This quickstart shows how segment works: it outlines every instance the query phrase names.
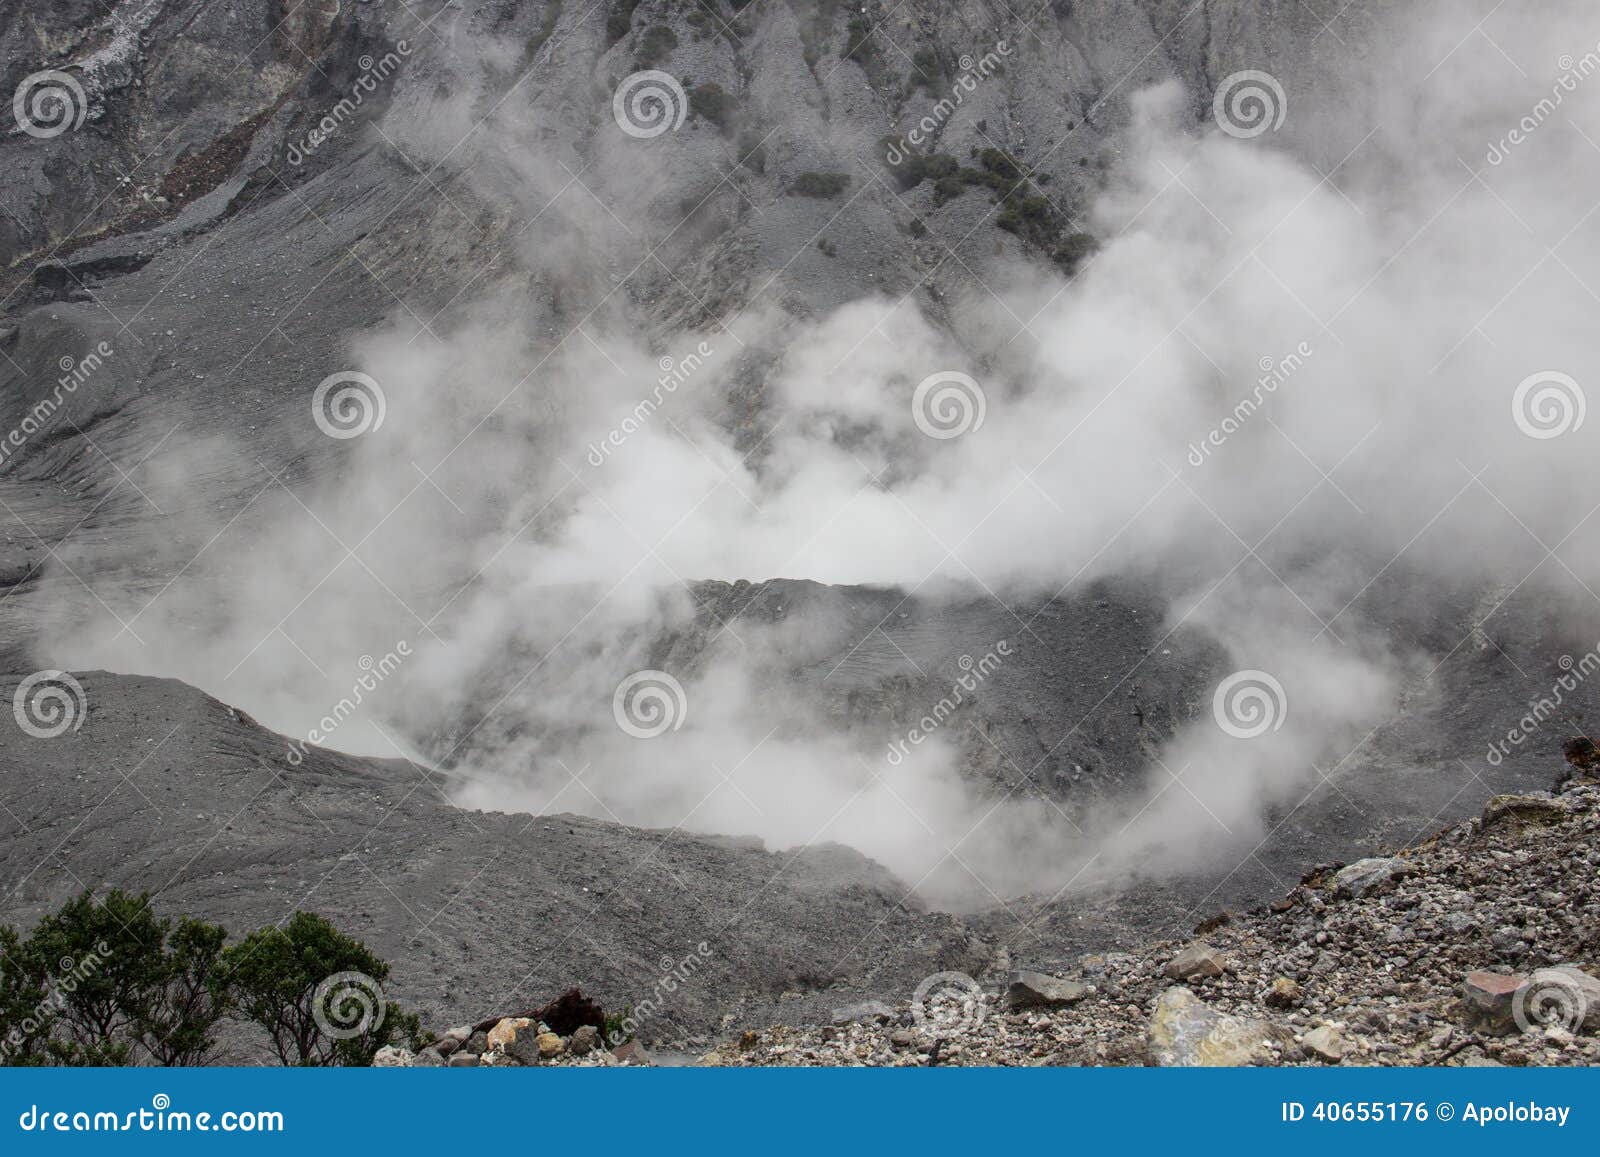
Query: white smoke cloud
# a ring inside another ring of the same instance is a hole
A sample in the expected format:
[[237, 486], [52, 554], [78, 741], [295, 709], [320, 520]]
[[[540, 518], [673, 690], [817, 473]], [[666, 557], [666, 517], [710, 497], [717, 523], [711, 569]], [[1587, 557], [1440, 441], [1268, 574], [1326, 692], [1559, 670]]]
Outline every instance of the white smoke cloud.
[[[934, 897], [964, 902], [1060, 886], [1082, 868], [1172, 870], [1206, 866], [1259, 840], [1267, 808], [1293, 802], [1389, 712], [1417, 657], [1392, 651], [1364, 594], [1389, 564], [1488, 583], [1522, 583], [1559, 540], [1563, 565], [1585, 582], [1600, 576], [1594, 535], [1571, 536], [1588, 515], [1594, 424], [1532, 438], [1512, 410], [1519, 382], [1552, 370], [1589, 389], [1600, 260], [1589, 195], [1600, 175], [1600, 80], [1567, 92], [1561, 112], [1498, 165], [1484, 155], [1554, 81], [1556, 57], [1594, 49], [1582, 20], [1548, 19], [1502, 46], [1529, 66], [1526, 82], [1480, 85], [1419, 67], [1448, 51], [1438, 25], [1418, 21], [1370, 83], [1372, 124], [1327, 126], [1356, 150], [1310, 165], [1268, 135], [1244, 141], [1193, 121], [1192, 100], [1172, 81], [1137, 96], [1120, 166], [1093, 211], [1101, 251], [1072, 283], [1018, 267], [933, 321], [911, 300], [868, 296], [806, 323], [757, 307], [725, 329], [641, 331], [609, 280], [641, 243], [660, 189], [609, 152], [591, 179], [638, 195], [629, 223], [581, 199], [546, 202], [583, 164], [548, 142], [554, 121], [508, 121], [496, 144], [521, 205], [545, 214], [521, 241], [528, 296], [549, 307], [529, 318], [502, 281], [427, 335], [408, 322], [352, 342], [350, 359], [387, 391], [386, 425], [354, 443], [341, 476], [268, 499], [249, 517], [255, 565], [198, 569], [138, 624], [144, 646], [63, 621], [46, 647], [74, 664], [178, 674], [296, 734], [323, 714], [357, 658], [408, 637], [417, 652], [373, 713], [377, 736], [342, 730], [336, 741], [391, 755], [391, 737], [460, 768], [466, 805], [581, 811], [629, 823], [761, 836], [774, 846], [831, 839], [861, 848]], [[1157, 576], [1173, 597], [1172, 620], [1209, 631], [1241, 668], [1270, 672], [1285, 693], [1282, 726], [1251, 740], [1227, 734], [1204, 706], [1153, 762], [1146, 791], [1075, 824], [1049, 804], [988, 794], [962, 773], [958, 745], [938, 735], [898, 767], [882, 759], [884, 741], [791, 690], [795, 671], [854, 645], [838, 618], [811, 609], [782, 624], [727, 623], [708, 647], [685, 585], [693, 580], [792, 577], [920, 591], [979, 588], [1013, 603], [1123, 573]], [[688, 714], [681, 729], [642, 741], [615, 726], [611, 693], [627, 674], [663, 663], [681, 659]], [[913, 406], [919, 382], [939, 373], [967, 374], [982, 392], [983, 423], [953, 438], [928, 437]], [[754, 377], [765, 379], [757, 430], [731, 428], [726, 400]], [[436, 152], [457, 136], [424, 116], [414, 134]], [[202, 647], [188, 634], [197, 615], [213, 628]], [[680, 369], [696, 362], [666, 389], [662, 357]], [[572, 317], [565, 296], [600, 304]], [[1531, 581], [1570, 581], [1552, 565]]]

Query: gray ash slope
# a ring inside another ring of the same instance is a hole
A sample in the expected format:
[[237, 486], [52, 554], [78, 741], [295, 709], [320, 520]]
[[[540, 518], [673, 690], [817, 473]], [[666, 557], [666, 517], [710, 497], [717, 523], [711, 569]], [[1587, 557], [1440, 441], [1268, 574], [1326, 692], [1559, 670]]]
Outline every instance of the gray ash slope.
[[635, 829], [575, 816], [503, 815], [457, 809], [443, 798], [447, 782], [413, 763], [353, 759], [313, 748], [298, 767], [285, 760], [287, 742], [236, 710], [172, 681], [94, 673], [82, 677], [92, 705], [80, 730], [49, 742], [7, 734], [0, 755], [8, 771], [0, 796], [7, 822], [0, 865], [8, 884], [5, 918], [27, 922], [84, 888], [120, 887], [152, 891], [164, 911], [203, 913], [238, 934], [281, 920], [296, 907], [321, 912], [367, 941], [394, 966], [391, 995], [427, 1012], [430, 1023], [453, 1023], [505, 1008], [536, 1007], [575, 982], [616, 1010], [637, 1002], [686, 957], [697, 956], [697, 979], [640, 1029], [646, 1039], [676, 1040], [716, 1030], [747, 1006], [767, 1015], [783, 993], [834, 986], [870, 991], [909, 989], [932, 970], [982, 968], [991, 952], [952, 916], [925, 912], [883, 868], [838, 845], [773, 853], [748, 840]]
[[[76, 69], [91, 99], [83, 129], [49, 140], [1, 137], [0, 426], [15, 427], [49, 391], [61, 362], [105, 342], [117, 351], [20, 454], [0, 463], [0, 653], [13, 677], [64, 662], [35, 643], [45, 613], [157, 599], [222, 522], [248, 520], [260, 494], [339, 478], [343, 451], [304, 419], [307, 388], [344, 363], [347, 337], [403, 314], [442, 328], [465, 298], [502, 298], [556, 335], [598, 310], [656, 335], [707, 322], [761, 298], [802, 319], [872, 292], [912, 292], [935, 318], [995, 258], [1047, 261], [1043, 247], [986, 221], [985, 199], [898, 189], [834, 131], [868, 143], [934, 104], [887, 43], [853, 55], [844, 9], [831, 3], [767, 3], [705, 26], [705, 5], [480, 2], [328, 6], [172, 0], [38, 4], [3, 0], [0, 15], [4, 91], [42, 67]], [[1274, 836], [1233, 872], [1025, 899], [960, 919], [922, 912], [902, 883], [850, 852], [767, 853], [732, 840], [564, 817], [491, 816], [447, 807], [447, 772], [321, 753], [290, 769], [280, 740], [191, 689], [140, 677], [85, 675], [91, 713], [80, 734], [48, 745], [7, 729], [0, 755], [7, 812], [1, 918], [27, 921], [80, 886], [153, 887], [167, 904], [245, 928], [307, 905], [326, 912], [396, 961], [399, 993], [450, 1022], [580, 982], [612, 1003], [630, 1000], [718, 923], [732, 922], [709, 983], [676, 1003], [662, 1035], [768, 1020], [764, 1003], [792, 993], [819, 1011], [851, 994], [899, 999], [932, 970], [975, 968], [998, 946], [1041, 966], [1181, 926], [1209, 910], [1274, 895], [1308, 863], [1406, 843], [1499, 790], [1544, 785], [1548, 764], [1532, 751], [1487, 768], [1482, 749], [1552, 683], [1555, 656], [1588, 651], [1600, 627], [1582, 607], [1555, 618], [1532, 593], [1497, 603], [1486, 632], [1477, 588], [1412, 598], [1398, 568], [1363, 593], [1399, 644], [1427, 658], [1402, 712], [1270, 825]], [[950, 729], [975, 783], [1050, 799], [1070, 814], [1122, 792], [1181, 724], [1201, 716], [1229, 655], [1199, 628], [1168, 634], [1167, 588], [1133, 579], [1042, 602], [945, 597], [713, 575], [693, 590], [702, 610], [693, 627], [652, 644], [660, 663], [693, 669], [730, 621], [770, 622], [806, 601], [825, 607], [839, 632], [773, 668], [773, 682], [852, 726], [895, 734], [946, 692], [956, 658], [1030, 636]], [[1082, 209], [1116, 153], [1132, 90], [1177, 76], [1204, 110], [1219, 76], [1261, 64], [1302, 77], [1297, 101], [1349, 100], [1343, 71], [1390, 4], [1352, 5], [1336, 43], [1312, 12], [1244, 1], [1177, 8], [1152, 2], [1062, 4], [1024, 33], [1002, 4], [867, 5], [889, 40], [955, 57], [1011, 34], [1027, 50], [941, 145], [956, 156], [991, 146], [1042, 163], [1063, 214]], [[674, 71], [735, 95], [734, 119], [689, 118], [669, 176], [640, 191], [601, 161], [611, 90], [661, 24], [675, 30]], [[545, 190], [507, 199], [534, 149], [585, 176], [561, 195], [582, 204], [591, 183], [624, 214], [655, 223], [695, 207], [641, 262], [636, 252], [602, 248], [580, 276], [507, 258], [570, 227], [566, 202], [544, 219]], [[400, 39], [413, 46], [403, 69], [302, 165], [286, 153]], [[155, 489], [168, 437], [240, 440], [151, 505], [128, 481]], [[381, 130], [384, 115], [421, 122], [466, 100], [463, 142], [422, 153]], [[841, 203], [787, 195], [802, 173], [839, 170], [854, 182]], [[758, 372], [729, 408], [753, 448], [764, 400]], [[1329, 164], [1356, 142], [1317, 138], [1296, 144]], [[255, 568], [248, 543], [219, 567]]]

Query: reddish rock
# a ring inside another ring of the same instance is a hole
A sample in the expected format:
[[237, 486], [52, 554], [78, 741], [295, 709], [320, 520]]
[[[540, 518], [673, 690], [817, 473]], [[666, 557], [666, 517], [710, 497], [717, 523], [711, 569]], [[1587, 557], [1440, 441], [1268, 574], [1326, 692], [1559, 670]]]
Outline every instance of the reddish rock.
[[1492, 1032], [1508, 1032], [1515, 1028], [1514, 1011], [1516, 993], [1527, 983], [1528, 977], [1517, 974], [1504, 974], [1485, 971], [1474, 971], [1466, 975], [1463, 986], [1463, 996], [1470, 1017]]

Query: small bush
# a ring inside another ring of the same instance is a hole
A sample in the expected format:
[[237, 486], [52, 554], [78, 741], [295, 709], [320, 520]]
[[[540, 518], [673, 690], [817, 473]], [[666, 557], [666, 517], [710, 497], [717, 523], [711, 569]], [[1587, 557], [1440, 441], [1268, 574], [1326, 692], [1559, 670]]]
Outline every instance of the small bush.
[[740, 165], [756, 174], [764, 174], [766, 163], [766, 152], [763, 135], [756, 132], [747, 132], [739, 137], [736, 147]]
[[641, 38], [636, 58], [636, 66], [641, 69], [655, 69], [679, 45], [678, 38], [671, 28], [665, 25], [655, 25], [646, 30]]
[[934, 185], [934, 198], [936, 206], [941, 205], [960, 196], [967, 191], [968, 185], [960, 176], [950, 176], [937, 179]]
[[838, 196], [848, 187], [850, 179], [847, 174], [835, 172], [805, 172], [798, 175], [790, 186], [788, 192], [793, 195], [825, 199]]
[[960, 167], [955, 158], [946, 154], [909, 154], [895, 169], [896, 180], [902, 190], [908, 190], [928, 179], [936, 180], [956, 175]]
[[938, 54], [933, 48], [923, 48], [916, 51], [912, 58], [912, 70], [908, 77], [907, 86], [908, 93], [913, 92], [920, 87], [931, 93], [935, 92], [939, 84], [944, 79], [944, 69]]
[[607, 17], [606, 33], [608, 46], [613, 45], [628, 35], [631, 29], [633, 14], [640, 0], [612, 0]]
[[851, 18], [847, 25], [847, 37], [844, 57], [858, 63], [864, 63], [875, 54], [871, 41], [872, 23], [863, 16], [858, 15]]
[[692, 87], [689, 91], [689, 105], [692, 113], [716, 125], [720, 131], [726, 132], [730, 127], [736, 105], [734, 98], [713, 81]]
[[1095, 239], [1091, 234], [1079, 232], [1067, 235], [1056, 247], [1052, 255], [1054, 261], [1065, 273], [1072, 274], [1081, 263], [1097, 249], [1098, 245]]

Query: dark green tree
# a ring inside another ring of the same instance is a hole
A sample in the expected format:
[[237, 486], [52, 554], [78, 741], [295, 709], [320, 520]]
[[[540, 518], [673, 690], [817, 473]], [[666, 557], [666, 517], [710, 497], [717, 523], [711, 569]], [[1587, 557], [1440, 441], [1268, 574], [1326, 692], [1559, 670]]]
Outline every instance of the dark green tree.
[[48, 1057], [44, 1044], [54, 1023], [56, 1012], [55, 1003], [47, 999], [47, 991], [26, 945], [15, 929], [0, 925], [0, 1062], [9, 1065], [35, 1065], [47, 1063]]
[[66, 1064], [119, 1065], [133, 1063], [134, 1026], [147, 1015], [165, 980], [164, 945], [169, 924], [154, 914], [147, 893], [137, 896], [114, 889], [99, 901], [87, 892], [66, 903], [59, 911], [43, 918], [27, 941], [23, 951], [58, 1008], [48, 1048]]
[[208, 1063], [217, 1047], [217, 1028], [231, 1006], [232, 995], [221, 965], [226, 933], [222, 927], [186, 917], [179, 920], [168, 936], [160, 986], [140, 1010], [134, 1025], [138, 1040], [156, 1063], [169, 1066], [192, 1066]]
[[223, 966], [240, 1013], [266, 1030], [283, 1065], [368, 1065], [379, 1048], [398, 1042], [418, 1044], [419, 1019], [383, 997], [382, 984], [388, 977], [390, 968], [360, 941], [345, 935], [320, 915], [296, 911], [285, 924], [259, 930], [223, 952]]

